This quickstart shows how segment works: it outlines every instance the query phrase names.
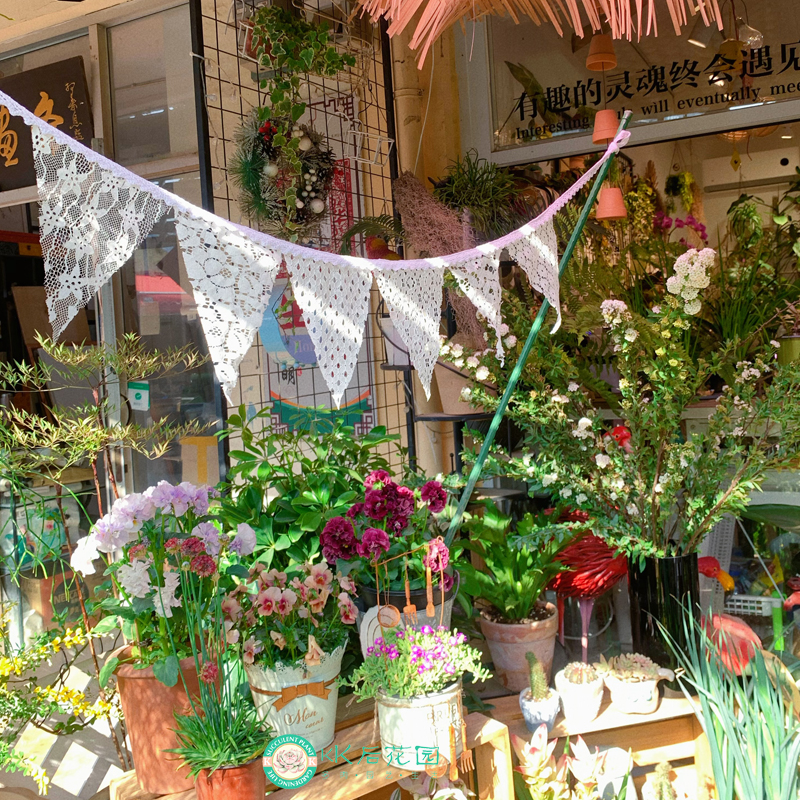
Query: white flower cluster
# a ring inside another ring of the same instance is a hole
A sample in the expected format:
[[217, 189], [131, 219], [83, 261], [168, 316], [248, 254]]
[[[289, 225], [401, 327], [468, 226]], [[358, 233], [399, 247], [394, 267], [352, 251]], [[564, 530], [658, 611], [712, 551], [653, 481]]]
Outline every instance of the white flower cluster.
[[583, 417], [578, 420], [577, 427], [572, 431], [572, 435], [576, 438], [583, 440], [583, 439], [592, 438], [593, 434], [592, 426], [592, 422], [588, 417]]
[[614, 326], [631, 319], [631, 315], [625, 302], [613, 299], [607, 299], [601, 305], [601, 311], [605, 321], [609, 325]]
[[699, 298], [699, 290], [707, 288], [710, 284], [710, 270], [714, 267], [716, 260], [716, 251], [711, 248], [705, 248], [701, 250], [689, 250], [677, 259], [674, 268], [674, 275], [667, 280], [667, 290], [672, 294], [680, 297], [684, 302], [684, 312], [690, 315], [696, 315], [701, 310], [701, 302]]

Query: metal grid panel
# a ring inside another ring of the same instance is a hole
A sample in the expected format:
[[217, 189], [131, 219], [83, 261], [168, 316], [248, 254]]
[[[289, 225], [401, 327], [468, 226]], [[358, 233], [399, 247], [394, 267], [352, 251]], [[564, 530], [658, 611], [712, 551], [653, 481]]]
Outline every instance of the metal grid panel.
[[[331, 221], [323, 230], [322, 246], [332, 251], [339, 248], [341, 234], [361, 217], [393, 212], [389, 152], [392, 145], [386, 111], [382, 35], [379, 28], [360, 18], [346, 23], [352, 9], [337, 0], [292, 0], [291, 6], [311, 21], [328, 20], [337, 47], [356, 54], [356, 65], [334, 79], [311, 78], [303, 90], [309, 108], [301, 122], [309, 122], [326, 137], [338, 160], [330, 201]], [[244, 217], [238, 203], [236, 187], [228, 177], [228, 165], [235, 149], [234, 139], [237, 127], [253, 107], [267, 104], [266, 92], [260, 88], [258, 65], [248, 57], [246, 21], [260, 2], [256, 0], [202, 0], [202, 21], [213, 194], [215, 213], [254, 227], [254, 222]], [[301, 361], [309, 343], [295, 333], [303, 320], [294, 312], [289, 320], [282, 316], [283, 327], [265, 324], [255, 345], [241, 364], [237, 403], [243, 403], [251, 410], [272, 407], [271, 424], [285, 429], [296, 427], [297, 407], [331, 406], [331, 397], [317, 368]], [[379, 423], [406, 439], [403, 373], [383, 371], [377, 365], [385, 359], [384, 346], [374, 318], [371, 314], [356, 372], [342, 403], [352, 410], [349, 420], [362, 432]], [[291, 365], [281, 347], [296, 357], [297, 364]], [[363, 242], [357, 240], [355, 254], [364, 255]], [[373, 310], [378, 307], [378, 292], [373, 286]]]

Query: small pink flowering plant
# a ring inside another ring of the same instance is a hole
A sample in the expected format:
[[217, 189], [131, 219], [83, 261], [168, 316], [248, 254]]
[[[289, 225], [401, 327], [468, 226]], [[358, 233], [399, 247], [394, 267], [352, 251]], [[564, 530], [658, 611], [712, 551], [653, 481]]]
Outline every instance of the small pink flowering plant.
[[222, 580], [233, 582], [227, 570], [242, 569], [239, 560], [251, 554], [255, 546], [255, 533], [244, 523], [235, 531], [223, 532], [208, 514], [217, 491], [207, 486], [196, 486], [185, 482], [175, 486], [164, 481], [146, 491], [119, 498], [108, 513], [98, 520], [88, 536], [78, 542], [71, 560], [72, 568], [84, 575], [94, 574], [96, 561], [105, 555], [114, 590], [92, 610], [119, 619], [125, 638], [132, 643], [132, 657], [137, 665], [152, 665], [156, 676], [169, 686], [178, 680], [177, 660], [191, 655], [189, 625], [185, 604], [198, 602], [198, 597], [207, 605], [212, 602]]
[[[417, 488], [396, 484], [387, 471], [378, 469], [369, 474], [364, 481], [365, 492], [362, 500], [349, 508], [345, 515], [328, 520], [320, 536], [320, 549], [325, 560], [344, 574], [358, 574], [359, 582], [368, 586], [375, 586], [375, 564], [391, 559], [395, 559], [380, 569], [382, 589], [388, 579], [390, 589], [404, 589], [406, 570], [412, 591], [424, 588], [428, 566], [437, 582], [442, 581], [445, 591], [450, 591], [454, 579], [450, 571], [446, 571], [449, 564], [449, 550], [439, 538], [446, 524], [443, 513], [448, 501], [447, 491], [438, 480], [430, 480]], [[394, 558], [408, 552], [408, 557]]]
[[228, 644], [238, 648], [244, 665], [261, 664], [271, 668], [278, 663], [294, 665], [301, 661], [310, 666], [319, 665], [322, 658], [344, 643], [359, 614], [354, 602], [355, 586], [348, 577], [334, 574], [325, 563], [305, 564], [288, 573], [266, 568], [258, 562], [249, 571], [249, 576], [223, 598], [222, 607]]
[[347, 683], [360, 699], [373, 698], [380, 692], [396, 697], [416, 697], [438, 692], [458, 680], [466, 673], [471, 673], [473, 681], [484, 681], [492, 676], [482, 665], [480, 652], [470, 646], [464, 633], [440, 627], [423, 626], [419, 629], [387, 629], [384, 636], [376, 638], [373, 646], [368, 648], [364, 662], [355, 670]]

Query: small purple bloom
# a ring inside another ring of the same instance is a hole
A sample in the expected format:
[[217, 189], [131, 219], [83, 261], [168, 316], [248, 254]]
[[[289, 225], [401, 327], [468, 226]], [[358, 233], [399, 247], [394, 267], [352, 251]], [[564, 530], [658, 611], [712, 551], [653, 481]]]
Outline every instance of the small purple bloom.
[[212, 556], [218, 556], [220, 549], [220, 539], [218, 529], [210, 522], [199, 523], [191, 532], [191, 535], [197, 537], [203, 541], [207, 553]]
[[432, 634], [434, 632], [432, 627], [428, 625], [423, 625], [420, 630], [420, 631], [423, 635], [427, 635]]
[[367, 656], [370, 656], [374, 654], [374, 648], [375, 647], [371, 646], [367, 648], [366, 653]]

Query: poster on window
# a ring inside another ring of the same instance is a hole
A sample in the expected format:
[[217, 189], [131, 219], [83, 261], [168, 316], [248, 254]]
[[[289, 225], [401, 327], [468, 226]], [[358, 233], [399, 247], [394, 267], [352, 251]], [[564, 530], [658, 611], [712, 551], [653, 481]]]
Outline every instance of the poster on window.
[[601, 73], [585, 68], [591, 36], [560, 38], [549, 24], [538, 27], [526, 17], [517, 26], [508, 17], [490, 17], [488, 21], [491, 73], [494, 151], [505, 150], [563, 137], [573, 137], [591, 131], [595, 112], [601, 109], [632, 110], [632, 127], [711, 114], [730, 113], [729, 128], [736, 127], [735, 110], [800, 98], [800, 4], [750, 3], [749, 14], [734, 18], [726, 12], [724, 33], [699, 23], [679, 38], [665, 25], [657, 36], [636, 41], [614, 40], [617, 65]]

